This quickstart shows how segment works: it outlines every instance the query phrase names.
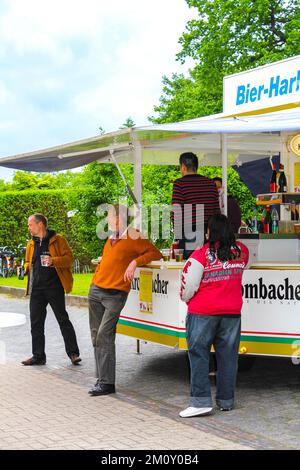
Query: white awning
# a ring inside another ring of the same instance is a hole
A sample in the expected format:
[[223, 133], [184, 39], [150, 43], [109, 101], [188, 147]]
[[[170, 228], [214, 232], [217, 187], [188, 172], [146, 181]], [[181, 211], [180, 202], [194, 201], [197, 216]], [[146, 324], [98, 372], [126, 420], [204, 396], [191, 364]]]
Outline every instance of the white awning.
[[281, 131], [300, 131], [300, 108], [286, 110], [266, 114], [226, 118], [221, 114], [175, 123], [137, 127], [103, 135], [50, 148], [13, 156], [0, 158], [0, 166], [22, 170], [43, 172], [64, 170], [82, 166], [93, 161], [106, 162], [111, 161], [111, 149], [120, 163], [134, 163], [133, 149], [136, 144], [141, 146], [143, 164], [178, 164], [179, 154], [185, 151], [194, 151], [198, 156], [200, 166], [221, 165], [221, 134], [227, 134], [228, 162], [229, 166], [237, 161], [241, 163], [272, 155], [279, 152], [281, 147]]

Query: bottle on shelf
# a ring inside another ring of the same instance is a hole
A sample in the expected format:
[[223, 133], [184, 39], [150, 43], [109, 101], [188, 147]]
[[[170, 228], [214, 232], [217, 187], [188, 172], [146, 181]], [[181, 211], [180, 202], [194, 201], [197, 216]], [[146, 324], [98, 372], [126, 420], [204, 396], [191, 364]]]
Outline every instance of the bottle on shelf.
[[264, 220], [266, 213], [266, 208], [264, 208], [262, 213], [261, 216], [261, 217], [258, 223], [258, 232], [260, 233], [264, 233]]
[[170, 259], [175, 260], [175, 249], [178, 249], [179, 247], [179, 245], [178, 241], [174, 240], [173, 241], [170, 248], [171, 252], [170, 253]]
[[272, 164], [273, 168], [273, 169], [270, 181], [270, 193], [276, 193], [277, 191], [277, 179], [276, 164], [274, 163]]
[[253, 210], [251, 221], [251, 229], [252, 233], [258, 233], [258, 226], [257, 211], [255, 207]]
[[291, 221], [293, 221], [297, 220], [296, 208], [296, 204], [294, 200], [292, 200], [291, 203]]
[[279, 216], [277, 210], [274, 208], [273, 207], [271, 214], [272, 224], [272, 228], [271, 232], [272, 234], [276, 234], [279, 233]]
[[284, 165], [282, 164], [280, 164], [279, 172], [278, 185], [278, 192], [283, 193], [287, 192], [287, 180], [284, 171]]
[[268, 206], [267, 205], [263, 224], [264, 228], [264, 233], [267, 234], [271, 234], [272, 232], [272, 220], [270, 211], [270, 207]]

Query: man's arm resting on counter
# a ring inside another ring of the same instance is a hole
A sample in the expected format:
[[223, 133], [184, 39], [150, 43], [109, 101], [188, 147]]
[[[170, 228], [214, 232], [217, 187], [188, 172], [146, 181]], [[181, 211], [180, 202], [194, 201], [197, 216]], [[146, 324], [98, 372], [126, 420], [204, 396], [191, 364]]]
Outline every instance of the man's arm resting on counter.
[[128, 266], [125, 272], [124, 277], [124, 281], [132, 281], [133, 279], [136, 267], [145, 265], [152, 261], [161, 259], [162, 256], [159, 250], [157, 250], [148, 240], [142, 239], [138, 239], [144, 243], [138, 243], [141, 245], [140, 248], [142, 255], [132, 261]]
[[152, 261], [159, 260], [163, 257], [161, 253], [151, 242], [146, 239], [139, 239], [138, 241], [137, 239], [138, 246], [138, 250], [139, 256], [135, 259], [137, 267], [138, 266], [143, 266], [147, 264]]

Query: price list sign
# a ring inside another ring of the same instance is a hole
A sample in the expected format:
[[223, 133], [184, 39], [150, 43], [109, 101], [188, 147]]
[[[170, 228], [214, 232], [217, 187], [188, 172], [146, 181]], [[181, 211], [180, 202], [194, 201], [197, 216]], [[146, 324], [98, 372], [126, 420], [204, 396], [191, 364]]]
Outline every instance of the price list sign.
[[140, 311], [141, 313], [152, 314], [153, 312], [153, 296], [152, 287], [153, 289], [152, 281], [153, 283], [152, 275], [152, 271], [141, 270], [140, 273], [140, 294], [139, 303]]

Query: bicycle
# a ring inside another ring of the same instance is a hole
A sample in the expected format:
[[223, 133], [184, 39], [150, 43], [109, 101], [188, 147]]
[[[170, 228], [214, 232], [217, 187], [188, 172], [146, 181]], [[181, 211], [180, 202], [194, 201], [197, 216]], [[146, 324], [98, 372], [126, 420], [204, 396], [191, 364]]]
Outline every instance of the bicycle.
[[0, 257], [1, 255], [1, 264], [0, 275], [5, 278], [10, 277], [16, 272], [16, 268], [14, 259], [15, 257], [15, 253], [6, 246], [1, 248]]
[[24, 279], [25, 269], [24, 270], [25, 260], [25, 256], [26, 248], [21, 243], [16, 250], [11, 250], [8, 246], [0, 247], [0, 277], [7, 278], [12, 276], [17, 275], [20, 280]]
[[16, 268], [17, 275], [19, 280], [23, 280], [24, 279], [25, 271], [24, 264], [25, 266], [25, 259], [26, 247], [25, 247], [21, 244], [19, 244], [17, 248]]

